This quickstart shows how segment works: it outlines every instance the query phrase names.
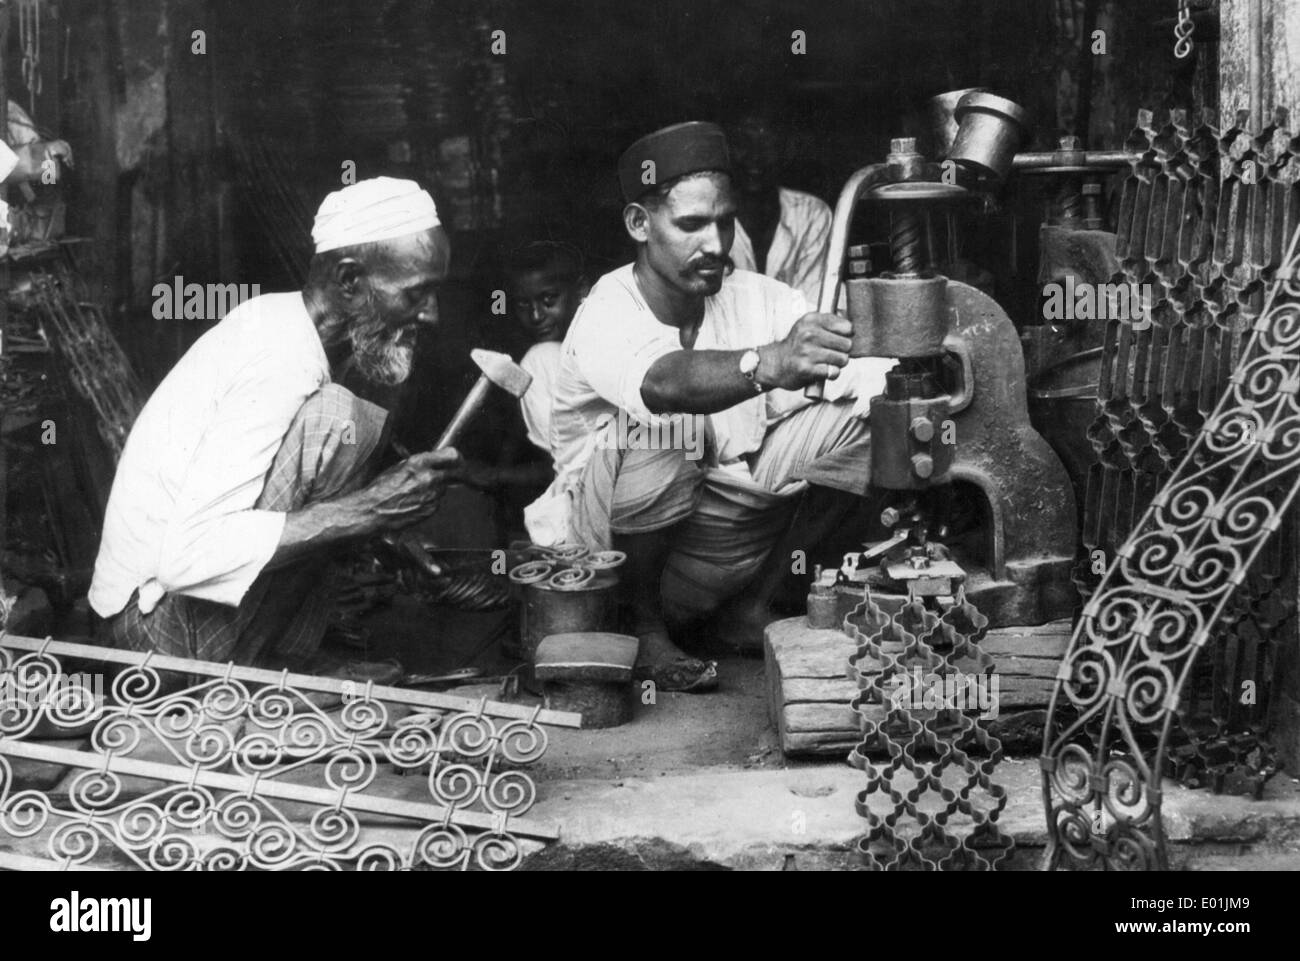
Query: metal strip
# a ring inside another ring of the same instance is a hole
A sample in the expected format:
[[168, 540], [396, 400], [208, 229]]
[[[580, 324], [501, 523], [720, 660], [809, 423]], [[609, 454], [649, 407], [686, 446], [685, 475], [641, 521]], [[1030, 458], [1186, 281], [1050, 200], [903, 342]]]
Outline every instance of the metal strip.
[[[0, 851], [0, 870], [32, 872], [60, 871], [68, 869], [67, 863], [47, 859], [9, 853]], [[77, 871], [106, 872], [110, 869], [91, 865], [77, 865]]]
[[[302, 691], [354, 695], [360, 686], [353, 682], [315, 676], [188, 659], [14, 635], [0, 635], [0, 648], [79, 658], [132, 667], [175, 672], [264, 684], [284, 685]], [[468, 712], [482, 711], [489, 716], [527, 720], [556, 727], [578, 729], [581, 725], [581, 714], [543, 709], [539, 712], [528, 706], [491, 701], [482, 701], [439, 692], [428, 692], [388, 686], [375, 686], [370, 690], [375, 699], [409, 706]]]
[[17, 741], [0, 739], [0, 755], [90, 770], [107, 775], [122, 775], [238, 793], [245, 796], [297, 802], [331, 808], [346, 802], [347, 810], [425, 821], [450, 822], [477, 829], [506, 831], [541, 840], [556, 840], [559, 836], [558, 829], [548, 824], [504, 815], [496, 815], [355, 793], [346, 786], [331, 790], [272, 780], [258, 780], [255, 784], [247, 777], [216, 772], [196, 766], [188, 769], [180, 766]]

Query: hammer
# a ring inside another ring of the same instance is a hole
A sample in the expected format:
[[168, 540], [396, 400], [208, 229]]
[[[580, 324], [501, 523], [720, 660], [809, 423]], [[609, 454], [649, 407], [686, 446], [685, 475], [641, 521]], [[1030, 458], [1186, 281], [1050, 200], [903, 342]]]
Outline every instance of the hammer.
[[521, 398], [531, 385], [532, 376], [505, 354], [481, 349], [473, 349], [470, 356], [482, 372], [480, 376], [441, 435], [434, 448], [438, 450], [454, 446], [465, 428], [480, 412], [492, 385], [496, 385], [516, 398]]
[[[481, 349], [471, 349], [471, 357], [482, 372], [436, 443], [434, 449], [439, 450], [454, 446], [467, 426], [480, 412], [492, 385], [496, 385], [517, 398], [521, 398], [531, 385], [532, 376], [505, 354]], [[388, 535], [380, 539], [393, 550], [398, 550], [394, 535]], [[393, 446], [402, 457], [410, 456], [404, 447], [394, 442]], [[441, 570], [434, 564], [434, 573], [441, 575]]]

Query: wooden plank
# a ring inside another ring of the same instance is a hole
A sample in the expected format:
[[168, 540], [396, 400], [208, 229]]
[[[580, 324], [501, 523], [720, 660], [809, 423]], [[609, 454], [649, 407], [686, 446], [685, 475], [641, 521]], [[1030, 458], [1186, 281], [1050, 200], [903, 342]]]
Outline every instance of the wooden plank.
[[[851, 689], [843, 700], [797, 701], [786, 695], [781, 707], [781, 715], [785, 728], [791, 731], [855, 731], [858, 726], [858, 715], [847, 705], [856, 692]], [[1040, 679], [1021, 678], [1017, 679], [999, 679], [998, 706], [999, 713], [1043, 708], [1048, 704], [1053, 684]], [[880, 717], [884, 717], [884, 705], [878, 705]]]
[[[803, 730], [780, 726], [781, 742], [783, 753], [791, 757], [843, 755], [859, 744], [861, 737], [858, 729], [814, 729]], [[998, 718], [989, 721], [989, 732], [1003, 741], [1003, 751], [1032, 752], [1036, 750], [1041, 742], [1047, 712], [1042, 709], [1026, 709], [1001, 713]], [[815, 722], [815, 718], [801, 719]]]
[[785, 728], [790, 731], [836, 731], [855, 735], [859, 729], [858, 714], [850, 708], [847, 703], [821, 702], [820, 703], [786, 704], [782, 711]]
[[1061, 661], [1061, 658], [1038, 658], [1000, 657], [995, 659], [993, 670], [1004, 678], [1015, 677], [1026, 677], [1054, 679]]
[[980, 648], [996, 658], [1005, 655], [1048, 657], [1059, 659], [1064, 656], [1073, 633], [1072, 623], [1068, 620], [1062, 620], [1032, 630], [1023, 628], [1010, 628], [990, 631], [980, 643]]
[[858, 744], [858, 737], [848, 737], [842, 732], [830, 732], [793, 732], [782, 737], [783, 752], [788, 756], [825, 756], [832, 755], [845, 756]]
[[[830, 680], [815, 678], [792, 678], [781, 685], [781, 703], [786, 704], [846, 704], [859, 693], [858, 685], [849, 680]], [[997, 681], [997, 693], [1003, 706], [1047, 705], [1054, 682], [1054, 678], [1033, 678], [1029, 676], [999, 674]]]
[[857, 684], [847, 679], [811, 678], [792, 678], [783, 680], [781, 688], [784, 704], [810, 702], [829, 702], [846, 703], [860, 691]]

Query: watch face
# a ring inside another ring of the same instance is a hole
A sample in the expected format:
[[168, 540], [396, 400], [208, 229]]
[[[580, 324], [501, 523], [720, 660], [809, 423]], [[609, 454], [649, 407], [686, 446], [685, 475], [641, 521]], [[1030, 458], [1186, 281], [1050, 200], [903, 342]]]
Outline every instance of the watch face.
[[760, 357], [756, 351], [751, 350], [744, 353], [740, 360], [740, 369], [743, 374], [748, 377], [752, 377], [758, 366], [760, 361]]

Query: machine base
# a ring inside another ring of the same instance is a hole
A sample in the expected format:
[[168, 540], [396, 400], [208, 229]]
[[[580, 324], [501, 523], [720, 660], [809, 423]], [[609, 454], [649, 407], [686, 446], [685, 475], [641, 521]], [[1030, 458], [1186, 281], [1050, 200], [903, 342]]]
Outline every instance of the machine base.
[[[1081, 603], [1078, 592], [1070, 577], [1075, 563], [1073, 558], [1049, 558], [1006, 563], [1006, 578], [997, 581], [985, 569], [968, 570], [965, 586], [966, 597], [988, 619], [990, 628], [1040, 625], [1072, 616]], [[834, 589], [836, 600], [836, 623], [842, 621], [862, 599], [862, 587], [851, 585], [837, 585]], [[908, 600], [906, 594], [892, 593], [872, 587], [872, 597], [881, 608], [891, 613], [902, 607]]]

